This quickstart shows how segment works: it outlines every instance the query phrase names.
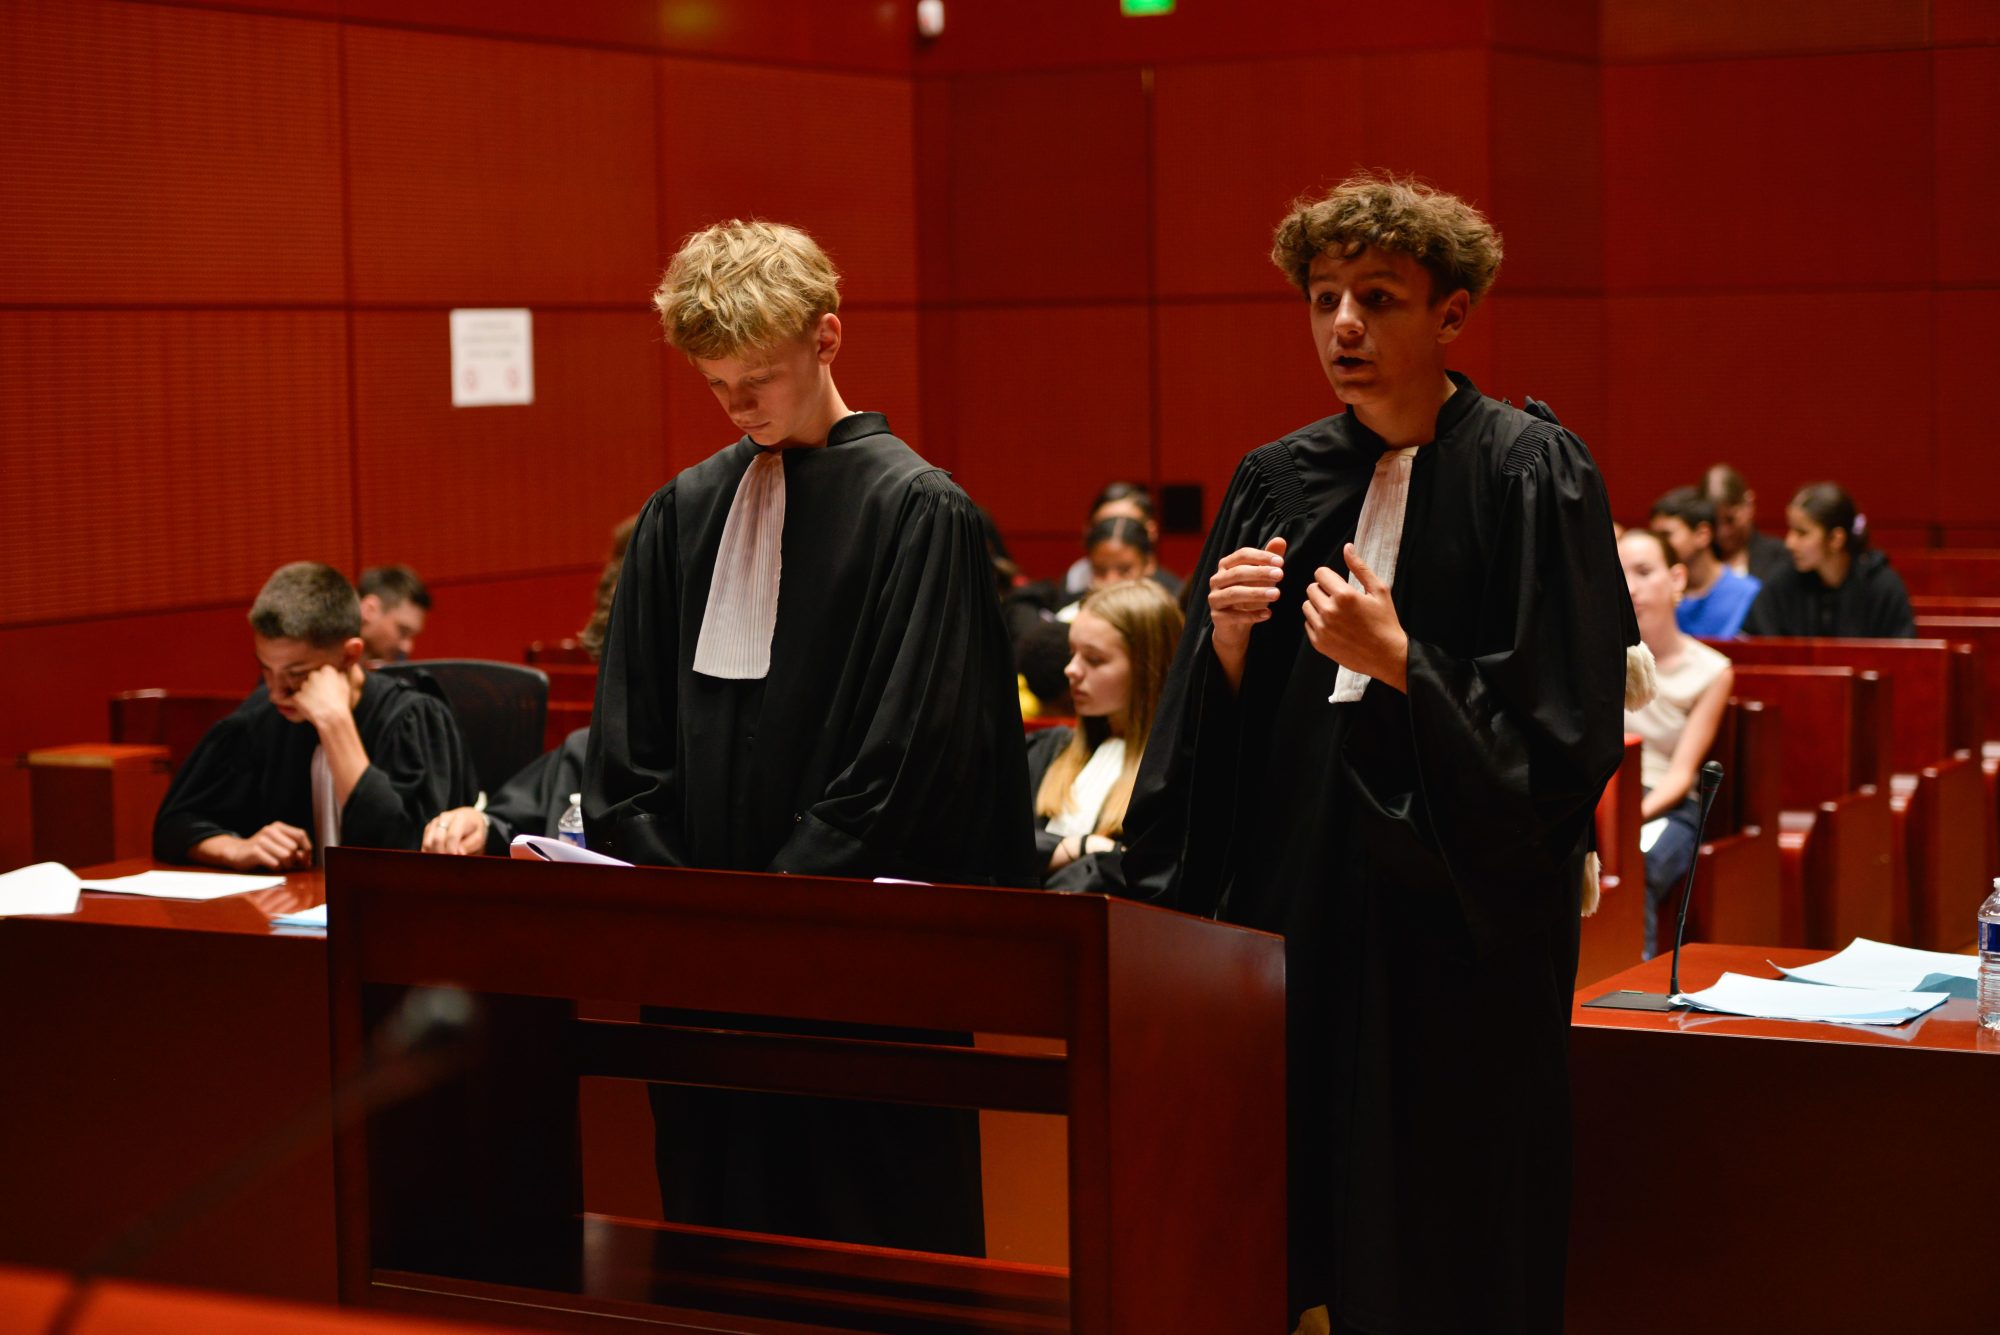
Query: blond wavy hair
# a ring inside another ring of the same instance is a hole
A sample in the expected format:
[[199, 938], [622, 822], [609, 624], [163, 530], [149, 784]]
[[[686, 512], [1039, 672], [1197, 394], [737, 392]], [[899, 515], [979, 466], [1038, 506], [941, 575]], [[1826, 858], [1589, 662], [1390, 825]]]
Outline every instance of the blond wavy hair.
[[838, 311], [840, 274], [816, 241], [797, 227], [764, 221], [731, 219], [689, 235], [671, 261], [653, 297], [668, 343], [689, 357], [706, 360], [729, 358], [806, 334], [824, 315]]
[[1363, 173], [1348, 177], [1323, 198], [1301, 197], [1277, 227], [1270, 259], [1302, 293], [1308, 289], [1311, 264], [1323, 253], [1349, 259], [1369, 248], [1408, 255], [1428, 271], [1433, 280], [1432, 303], [1463, 288], [1476, 305], [1492, 286], [1504, 257], [1501, 238], [1483, 214], [1466, 201], [1417, 180], [1386, 173]]
[[[1110, 585], [1085, 597], [1078, 611], [1101, 618], [1123, 638], [1130, 666], [1128, 696], [1122, 719], [1125, 753], [1121, 773], [1101, 807], [1095, 833], [1120, 838], [1136, 774], [1156, 716], [1167, 672], [1185, 622], [1179, 604], [1150, 578]], [[1060, 813], [1069, 800], [1073, 784], [1095, 749], [1112, 735], [1108, 717], [1080, 718], [1069, 743], [1051, 762], [1036, 795], [1036, 815], [1048, 818]]]

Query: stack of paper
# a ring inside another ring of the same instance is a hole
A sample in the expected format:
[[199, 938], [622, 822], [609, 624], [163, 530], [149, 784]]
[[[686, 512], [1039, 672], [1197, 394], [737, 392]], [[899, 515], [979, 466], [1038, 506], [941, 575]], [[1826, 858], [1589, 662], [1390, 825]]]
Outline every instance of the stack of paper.
[[42, 862], [0, 875], [0, 916], [32, 914], [39, 915], [73, 913], [79, 905], [81, 884], [68, 868], [57, 862]]
[[1947, 993], [1829, 986], [1816, 983], [1760, 979], [1727, 972], [1714, 986], [1697, 993], [1678, 995], [1675, 1000], [1699, 1010], [1760, 1018], [1872, 1025], [1898, 1025], [1925, 1014], [1949, 999]]
[[1969, 998], [1976, 994], [1979, 957], [1907, 948], [1857, 938], [1843, 951], [1825, 960], [1792, 968], [1776, 967], [1790, 979], [1836, 987], [1931, 992]]
[[629, 866], [633, 864], [557, 839], [524, 834], [515, 836], [510, 845], [510, 855], [515, 859], [565, 862], [601, 865]]

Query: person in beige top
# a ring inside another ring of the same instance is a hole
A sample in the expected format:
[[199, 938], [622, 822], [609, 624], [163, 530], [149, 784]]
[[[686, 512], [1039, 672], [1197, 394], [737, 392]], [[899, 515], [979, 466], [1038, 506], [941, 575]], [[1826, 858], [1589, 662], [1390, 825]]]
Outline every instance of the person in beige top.
[[1658, 533], [1634, 528], [1621, 535], [1618, 548], [1642, 639], [1655, 658], [1658, 691], [1650, 704], [1625, 713], [1626, 729], [1642, 737], [1642, 814], [1650, 839], [1644, 855], [1646, 868], [1645, 956], [1656, 954], [1658, 906], [1684, 881], [1695, 854], [1699, 832], [1699, 802], [1692, 795], [1699, 767], [1710, 748], [1733, 683], [1733, 669], [1727, 656], [1680, 631], [1674, 610], [1686, 586], [1686, 567], [1675, 560], [1672, 548]]

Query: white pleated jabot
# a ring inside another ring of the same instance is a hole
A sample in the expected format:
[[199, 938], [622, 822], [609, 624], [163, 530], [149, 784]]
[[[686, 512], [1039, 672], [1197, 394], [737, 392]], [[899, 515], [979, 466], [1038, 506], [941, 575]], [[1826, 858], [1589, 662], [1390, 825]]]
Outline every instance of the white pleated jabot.
[[753, 680], [768, 676], [779, 594], [786, 493], [783, 459], [777, 450], [761, 451], [743, 474], [726, 518], [692, 666], [696, 672], [722, 679]]
[[[1360, 512], [1354, 544], [1361, 560], [1388, 586], [1393, 587], [1402, 538], [1413, 462], [1418, 446], [1385, 452], [1376, 465]], [[1329, 700], [1332, 704], [1360, 701], [1370, 677], [1342, 665], [1338, 671], [1335, 688]], [[1362, 581], [1350, 572], [1349, 585], [1359, 589]]]

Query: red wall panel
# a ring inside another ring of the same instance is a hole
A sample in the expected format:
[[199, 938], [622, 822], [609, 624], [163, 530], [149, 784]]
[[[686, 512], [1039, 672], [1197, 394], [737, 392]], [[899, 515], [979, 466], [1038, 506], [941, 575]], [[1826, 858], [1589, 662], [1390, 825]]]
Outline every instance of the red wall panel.
[[1488, 30], [1497, 49], [1547, 53], [1595, 63], [1600, 45], [1599, 12], [1603, 0], [1489, 0]]
[[2000, 289], [1941, 291], [1934, 295], [1935, 326], [1937, 471], [1930, 516], [1942, 524], [2000, 526], [2000, 456], [1993, 424], [1992, 368], [2000, 362], [2000, 325], [1993, 320]]
[[1923, 45], [1928, 40], [1931, 0], [1705, 0], [1600, 0], [1603, 56], [1608, 61], [1905, 48]]
[[952, 85], [949, 108], [950, 291], [960, 301], [1080, 301], [1141, 297], [1147, 292], [1146, 96], [1138, 69], [965, 78]]
[[359, 312], [354, 316], [361, 563], [407, 562], [429, 578], [448, 579], [586, 565], [601, 559], [605, 533], [667, 478], [660, 443], [656, 329], [645, 315], [554, 311], [534, 312], [535, 402], [526, 406], [451, 407], [448, 317], [443, 312]]
[[1927, 219], [1932, 204], [1930, 57], [1916, 53], [1612, 67], [1604, 72], [1606, 282], [1612, 289], [1867, 288], [1924, 284], [1931, 280], [1930, 228], [1898, 228], [1893, 238], [1863, 238], [1843, 222], [1864, 194], [1870, 215], [1906, 221]]
[[[1068, 68], [1111, 64], [1162, 65], [1305, 54], [1476, 45], [1488, 36], [1490, 0], [1410, 0], [1394, 6], [1350, 6], [1335, 10], [1294, 0], [1238, 0], [1225, 5], [1208, 0], [1186, 0], [1170, 15], [1128, 18], [1114, 0], [1020, 0], [1005, 4], [948, 2], [944, 36], [918, 49], [914, 64], [919, 73], [963, 73]], [[1574, 10], [1581, 0], [1562, 0], [1565, 11]]]
[[355, 28], [348, 31], [348, 91], [354, 296], [358, 302], [514, 305], [564, 301], [639, 304], [657, 265], [653, 71], [646, 57], [505, 41]]
[[907, 304], [917, 299], [912, 84], [900, 79], [668, 59], [659, 63], [661, 90], [658, 137], [667, 244], [721, 219], [758, 217], [800, 225], [825, 247], [844, 274], [843, 298], [853, 302]]
[[0, 296], [9, 301], [79, 303], [334, 301], [341, 297], [337, 34], [321, 23], [141, 5], [27, 0], [0, 6], [0, 177], [8, 200], [0, 212]]
[[2000, 46], [1935, 52], [1935, 86], [1937, 279], [1942, 282], [2000, 282], [2000, 252], [1993, 243], [1992, 219], [2000, 212]]
[[1702, 468], [1721, 457], [1733, 461], [1763, 498], [1762, 522], [1775, 527], [1785, 499], [1802, 483], [1831, 478], [1848, 487], [1866, 511], [1883, 523], [1925, 519], [1933, 502], [1934, 445], [1933, 372], [1929, 343], [1933, 298], [1927, 290], [1860, 295], [1833, 293], [1688, 297], [1613, 297], [1608, 302], [1611, 426], [1600, 449], [1617, 480], [1621, 518], [1639, 518], [1660, 491], [1696, 481]]
[[955, 477], [976, 502], [987, 508], [1004, 532], [1067, 531], [1078, 522], [1102, 483], [1115, 478], [1147, 478], [1151, 471], [1146, 307], [1136, 306], [970, 309], [957, 313], [949, 371], [959, 411]]
[[[1490, 370], [1480, 388], [1492, 396], [1506, 398], [1518, 405], [1529, 395], [1548, 404], [1567, 427], [1584, 439], [1611, 481], [1613, 472], [1606, 456], [1617, 444], [1606, 435], [1609, 429], [1604, 303], [1596, 297], [1513, 296], [1504, 292], [1482, 306], [1468, 335], [1483, 326], [1490, 343]], [[1614, 485], [1614, 505], [1620, 498]]]
[[597, 563], [585, 569], [519, 578], [484, 579], [431, 585], [434, 603], [424, 633], [418, 643], [419, 658], [469, 657], [519, 663], [527, 644], [536, 640], [551, 641], [574, 635], [587, 624], [594, 606], [596, 585], [611, 539], [608, 525], [600, 537]]
[[1210, 522], [1238, 462], [1249, 450], [1342, 409], [1317, 360], [1304, 301], [1281, 297], [1262, 301], [1169, 303], [1158, 307], [1159, 481], [1198, 483], [1204, 487], [1204, 522]]
[[[1154, 101], [1156, 281], [1161, 294], [1265, 296], [1285, 283], [1267, 260], [1273, 231], [1295, 197], [1322, 192], [1359, 167], [1412, 173], [1481, 202], [1489, 197], [1487, 57], [1469, 50], [1175, 67], [1156, 72]], [[1340, 114], [1301, 114], [1314, 101], [1341, 108]]]
[[1491, 169], [1491, 219], [1504, 236], [1505, 252], [1500, 284], [1507, 293], [1600, 291], [1602, 286], [1604, 237], [1602, 209], [1604, 158], [1600, 115], [1600, 75], [1594, 66], [1496, 53], [1492, 58]]
[[2000, 43], [2000, 5], [1995, 5], [1992, 0], [1931, 0], [1931, 40], [1939, 45], [1962, 43]]
[[7, 368], [8, 390], [0, 399], [0, 439], [7, 443], [7, 486], [0, 489], [0, 604], [7, 624], [248, 599], [277, 565], [296, 558], [343, 562], [353, 552], [343, 315], [317, 312], [148, 312], [0, 311], [0, 364]]

